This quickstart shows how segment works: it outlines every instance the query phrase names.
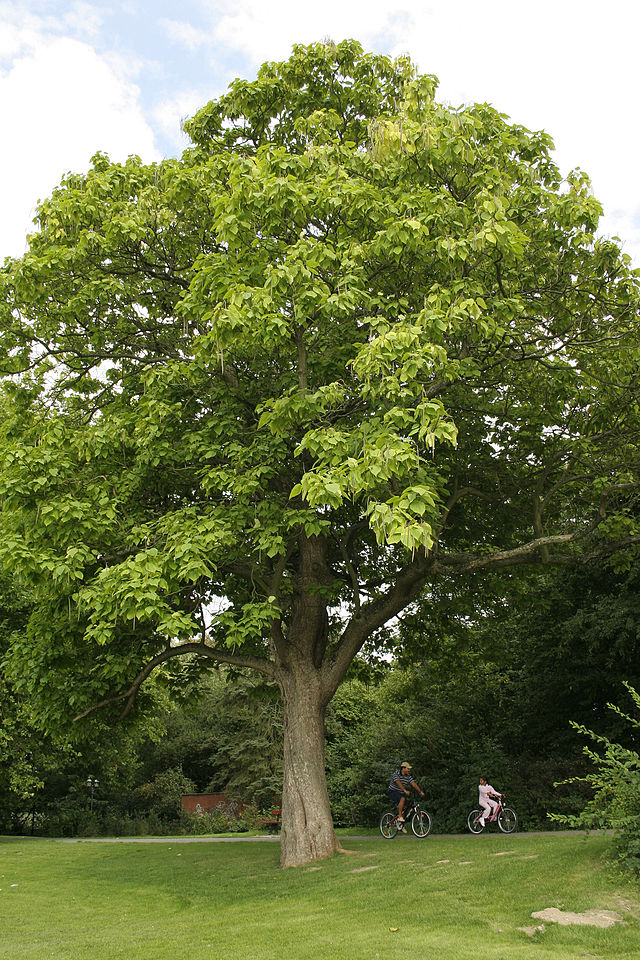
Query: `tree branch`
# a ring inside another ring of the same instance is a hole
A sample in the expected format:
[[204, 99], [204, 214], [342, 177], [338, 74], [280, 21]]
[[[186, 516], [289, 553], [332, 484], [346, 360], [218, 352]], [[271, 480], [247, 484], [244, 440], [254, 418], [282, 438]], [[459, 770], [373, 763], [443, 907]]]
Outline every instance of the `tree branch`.
[[[477, 555], [466, 553], [448, 555], [439, 554], [439, 566], [443, 568], [451, 567], [460, 573], [483, 569], [491, 569], [540, 561], [535, 561], [533, 557], [538, 551], [542, 554], [552, 546], [566, 545], [584, 538], [595, 529], [597, 523], [584, 530], [569, 534], [552, 535], [538, 538], [511, 550], [499, 551], [486, 555]], [[596, 550], [573, 557], [563, 555], [549, 556], [548, 563], [561, 563], [566, 561], [578, 563], [599, 557], [604, 557], [640, 542], [640, 535], [610, 542]]]
[[584, 538], [598, 526], [597, 522], [587, 528], [573, 533], [539, 537], [518, 547], [485, 555], [465, 553], [447, 555], [438, 553], [414, 562], [403, 570], [393, 586], [382, 595], [361, 608], [359, 615], [354, 615], [345, 628], [341, 638], [325, 667], [325, 693], [329, 700], [344, 676], [349, 665], [372, 633], [395, 616], [415, 598], [426, 583], [441, 569], [452, 568], [457, 574], [478, 570], [545, 562], [552, 564], [579, 563], [613, 554], [619, 550], [640, 543], [640, 535], [632, 536], [606, 544], [596, 550], [573, 557], [564, 554], [550, 555], [548, 547], [564, 546]]
[[489, 502], [496, 502], [496, 497], [474, 487], [470, 486], [462, 488], [458, 488], [456, 478], [453, 492], [445, 505], [440, 519], [439, 528], [440, 531], [444, 530], [449, 516], [455, 505], [464, 497], [471, 496], [485, 500]]
[[120, 719], [124, 718], [132, 708], [139, 689], [156, 667], [170, 659], [190, 653], [205, 656], [218, 662], [255, 669], [275, 679], [276, 675], [275, 664], [269, 661], [253, 657], [246, 657], [208, 646], [200, 642], [186, 642], [173, 647], [167, 648], [152, 658], [138, 674], [132, 684], [127, 691], [105, 699], [91, 706], [72, 719], [74, 723], [103, 707], [126, 699], [125, 706], [121, 714]]
[[308, 385], [308, 373], [306, 348], [304, 342], [302, 327], [297, 327], [295, 333], [295, 341], [297, 350], [298, 364], [298, 378], [299, 392], [305, 397]]
[[343, 632], [341, 638], [324, 667], [325, 696], [330, 699], [344, 676], [349, 665], [373, 631], [387, 622], [396, 615], [412, 600], [416, 597], [428, 579], [435, 574], [438, 564], [436, 556], [426, 556], [411, 563], [401, 571], [394, 584], [385, 593], [361, 607], [359, 614], [352, 617]]
[[359, 616], [361, 607], [360, 594], [360, 587], [359, 582], [355, 568], [348, 553], [347, 547], [344, 541], [340, 539], [339, 544], [339, 548], [345, 564], [349, 577], [353, 592], [353, 598], [355, 613], [355, 617]]

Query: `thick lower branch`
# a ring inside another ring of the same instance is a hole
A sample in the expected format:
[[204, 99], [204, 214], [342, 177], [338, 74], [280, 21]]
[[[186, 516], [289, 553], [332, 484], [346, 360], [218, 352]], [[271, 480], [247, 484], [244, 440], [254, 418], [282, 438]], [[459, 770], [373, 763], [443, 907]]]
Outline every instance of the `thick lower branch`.
[[438, 562], [435, 557], [429, 556], [413, 562], [402, 571], [396, 580], [395, 584], [382, 595], [361, 607], [359, 614], [353, 617], [343, 632], [342, 637], [331, 658], [326, 665], [324, 675], [326, 703], [330, 699], [344, 676], [349, 665], [372, 633], [395, 616], [415, 598], [429, 578], [435, 574]]
[[[541, 562], [540, 558], [550, 547], [567, 545], [584, 539], [587, 533], [592, 533], [597, 524], [591, 526], [585, 531], [579, 531], [572, 534], [554, 535], [538, 538], [511, 550], [499, 551], [489, 555], [481, 556], [465, 553], [448, 555], [440, 553], [439, 564], [442, 569], [452, 568], [461, 573], [483, 569], [494, 569], [507, 566]], [[607, 556], [640, 543], [640, 534], [602, 544], [599, 548], [572, 556], [564, 554], [554, 556], [547, 554], [549, 563], [580, 563]]]
[[194, 654], [212, 659], [218, 662], [254, 669], [276, 679], [276, 665], [269, 661], [253, 657], [247, 657], [211, 647], [203, 643], [189, 642], [165, 649], [151, 659], [138, 674], [129, 688], [124, 692], [105, 699], [88, 708], [74, 718], [74, 722], [105, 706], [125, 700], [126, 703], [121, 715], [121, 719], [128, 714], [132, 708], [139, 690], [144, 681], [148, 678], [156, 667], [170, 659], [187, 654]]
[[349, 665], [374, 630], [385, 624], [415, 599], [425, 585], [439, 570], [450, 571], [460, 574], [479, 570], [546, 562], [552, 564], [575, 563], [606, 556], [639, 543], [640, 535], [602, 545], [597, 551], [582, 552], [578, 557], [565, 554], [551, 555], [548, 548], [563, 546], [582, 540], [595, 529], [591, 527], [569, 534], [562, 534], [539, 537], [514, 549], [499, 551], [488, 555], [439, 553], [407, 566], [397, 579], [395, 584], [382, 595], [361, 608], [360, 613], [352, 618], [343, 632], [341, 640], [325, 668], [324, 676], [326, 703], [330, 699], [344, 676]]
[[439, 558], [441, 568], [455, 568], [459, 573], [481, 569], [490, 569], [510, 565], [515, 565], [531, 561], [533, 555], [541, 551], [547, 551], [549, 547], [569, 544], [585, 534], [581, 531], [580, 533], [565, 534], [540, 537], [513, 549], [501, 551], [486, 555], [479, 555], [467, 553], [453, 554], [440, 553]]

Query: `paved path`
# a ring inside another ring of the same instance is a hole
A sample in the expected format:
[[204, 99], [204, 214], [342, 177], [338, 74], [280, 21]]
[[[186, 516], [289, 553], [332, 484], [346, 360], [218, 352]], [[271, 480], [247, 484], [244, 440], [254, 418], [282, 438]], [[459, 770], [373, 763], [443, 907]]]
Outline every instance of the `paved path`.
[[[57, 842], [66, 843], [166, 843], [170, 844], [199, 843], [216, 843], [279, 842], [279, 836], [267, 835], [258, 835], [254, 836], [235, 836], [231, 837], [209, 836], [137, 837], [94, 837], [50, 838]], [[508, 836], [514, 838], [552, 836], [577, 836], [584, 835], [585, 830], [572, 830], [518, 832], [508, 835], [500, 833], [484, 834], [505, 839]], [[372, 839], [385, 840], [379, 833], [348, 836], [340, 835], [338, 839], [349, 841], [363, 839]], [[457, 837], [470, 837], [467, 832], [457, 834], [431, 834], [430, 839], [453, 839]], [[596, 834], [602, 831], [591, 831]], [[614, 831], [604, 831], [609, 834]]]
[[279, 836], [260, 835], [248, 837], [244, 836], [232, 837], [187, 836], [171, 837], [85, 837], [63, 838], [53, 838], [56, 842], [67, 843], [188, 843], [206, 843], [215, 842], [219, 843], [228, 842], [234, 843], [263, 841], [268, 842], [279, 842]]

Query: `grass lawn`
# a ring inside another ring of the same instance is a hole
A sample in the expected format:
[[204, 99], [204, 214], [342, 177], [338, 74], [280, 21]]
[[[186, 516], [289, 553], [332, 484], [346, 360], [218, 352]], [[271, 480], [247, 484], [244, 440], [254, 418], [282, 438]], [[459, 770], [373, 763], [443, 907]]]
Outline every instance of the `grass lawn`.
[[[222, 958], [332, 960], [382, 960], [403, 955], [429, 960], [525, 960], [640, 957], [640, 888], [621, 878], [603, 861], [610, 839], [600, 836], [495, 836], [402, 838], [391, 841], [370, 837], [342, 841], [354, 851], [309, 868], [280, 871], [278, 842], [63, 843], [48, 839], [0, 838], [0, 958], [14, 960], [116, 960], [198, 960]], [[538, 925], [530, 913], [550, 907], [579, 912], [596, 908], [616, 911], [624, 920], [607, 929], [551, 924], [532, 936], [517, 928]]]

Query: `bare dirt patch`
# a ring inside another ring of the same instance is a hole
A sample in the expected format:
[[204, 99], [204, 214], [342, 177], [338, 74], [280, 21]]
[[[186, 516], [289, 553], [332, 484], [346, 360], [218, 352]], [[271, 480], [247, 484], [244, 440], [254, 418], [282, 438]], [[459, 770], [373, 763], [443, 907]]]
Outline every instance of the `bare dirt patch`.
[[555, 923], [563, 926], [572, 925], [584, 925], [607, 928], [622, 920], [618, 914], [612, 911], [592, 909], [581, 913], [560, 910], [556, 908], [548, 908], [544, 910], [531, 913], [532, 918]]
[[616, 904], [624, 913], [628, 913], [635, 917], [640, 917], [640, 903], [621, 896], [617, 896], [613, 899]]
[[524, 932], [528, 936], [533, 937], [537, 933], [544, 932], [546, 928], [544, 924], [539, 924], [541, 925], [522, 927], [518, 927], [517, 930]]
[[349, 872], [354, 873], [358, 873], [378, 869], [378, 865], [367, 865], [369, 866], [364, 866], [350, 870]]

